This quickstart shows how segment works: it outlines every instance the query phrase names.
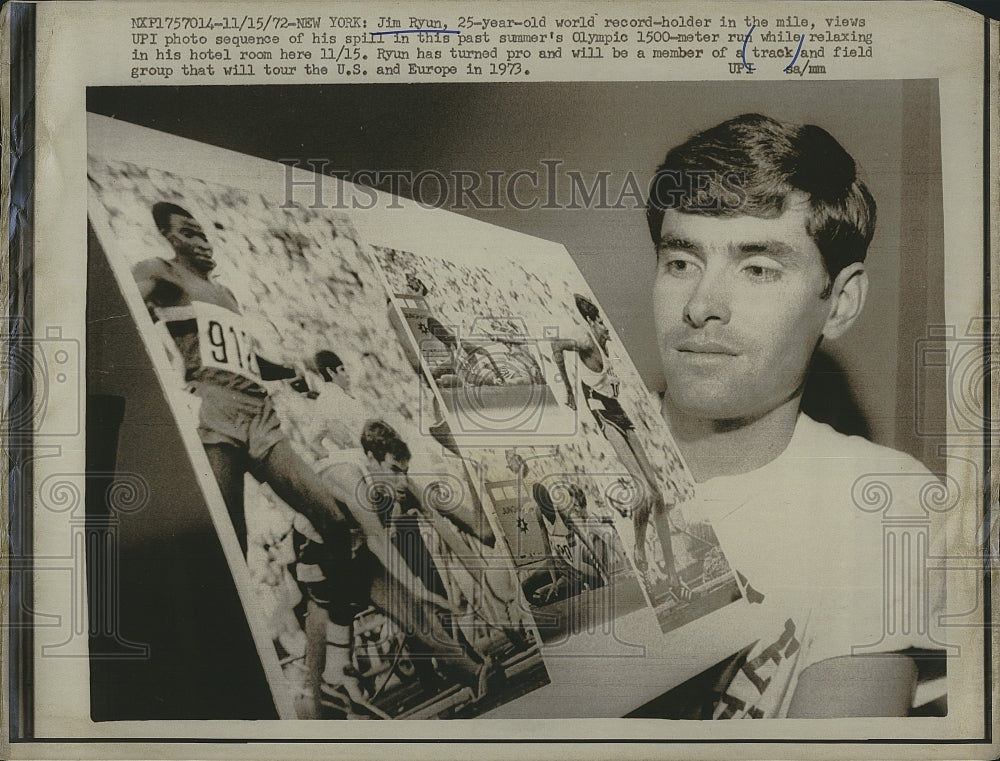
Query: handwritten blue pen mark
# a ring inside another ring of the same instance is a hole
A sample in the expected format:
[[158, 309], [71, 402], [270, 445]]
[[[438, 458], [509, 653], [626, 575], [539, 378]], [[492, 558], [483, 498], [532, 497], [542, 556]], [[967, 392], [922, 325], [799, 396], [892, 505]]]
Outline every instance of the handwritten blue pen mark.
[[796, 51], [790, 63], [785, 67], [784, 71], [787, 73], [792, 67], [795, 63], [801, 52], [803, 46], [804, 40], [804, 34], [800, 36], [800, 40]]
[[741, 54], [742, 60], [745, 67], [749, 73], [753, 73], [754, 69], [746, 60], [746, 48], [751, 35], [755, 28], [755, 25], [750, 28], [745, 36]]
[[460, 30], [434, 29], [409, 29], [405, 30], [391, 30], [387, 31], [369, 32], [373, 36], [379, 36], [391, 34], [393, 35], [400, 34], [428, 33], [451, 34], [460, 34]]

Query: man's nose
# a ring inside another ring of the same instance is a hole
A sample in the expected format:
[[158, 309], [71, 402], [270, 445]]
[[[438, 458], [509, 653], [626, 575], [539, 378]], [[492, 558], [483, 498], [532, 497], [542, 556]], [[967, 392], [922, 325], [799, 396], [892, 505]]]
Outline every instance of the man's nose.
[[727, 324], [731, 318], [730, 307], [730, 285], [727, 274], [723, 272], [706, 271], [698, 281], [685, 306], [684, 313], [685, 322], [696, 328], [703, 327], [714, 320], [723, 324]]

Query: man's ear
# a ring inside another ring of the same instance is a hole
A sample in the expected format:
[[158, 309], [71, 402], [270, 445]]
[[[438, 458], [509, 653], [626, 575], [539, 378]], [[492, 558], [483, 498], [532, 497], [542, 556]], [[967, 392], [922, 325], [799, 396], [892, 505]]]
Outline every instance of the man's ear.
[[859, 316], [866, 302], [869, 280], [863, 263], [858, 262], [850, 265], [841, 270], [834, 280], [830, 296], [831, 308], [823, 329], [823, 338], [836, 339], [845, 333]]

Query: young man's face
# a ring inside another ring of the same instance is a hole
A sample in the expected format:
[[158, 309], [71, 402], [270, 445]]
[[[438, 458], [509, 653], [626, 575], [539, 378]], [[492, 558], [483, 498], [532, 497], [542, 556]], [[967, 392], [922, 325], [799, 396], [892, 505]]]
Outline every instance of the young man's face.
[[525, 461], [519, 454], [511, 450], [507, 450], [505, 455], [508, 468], [515, 474], [521, 474], [524, 469]]
[[368, 469], [376, 484], [392, 492], [396, 499], [402, 498], [408, 490], [408, 477], [409, 459], [404, 459], [397, 460], [395, 456], [387, 453], [382, 461], [378, 461], [372, 453], [368, 451], [366, 455], [368, 462]]
[[204, 230], [198, 222], [190, 216], [177, 214], [171, 214], [169, 226], [164, 236], [173, 247], [177, 256], [188, 264], [203, 272], [209, 272], [216, 266], [212, 254], [212, 250]]
[[609, 329], [601, 317], [600, 315], [595, 319], [588, 319], [587, 322], [594, 337], [599, 343], [604, 344], [610, 339], [610, 333]]
[[350, 391], [351, 379], [344, 364], [340, 364], [335, 369], [327, 366], [326, 371], [330, 378], [330, 382], [334, 383], [342, 389], [345, 393]]
[[832, 309], [831, 300], [820, 297], [828, 281], [820, 252], [806, 231], [807, 198], [792, 196], [780, 217], [765, 219], [751, 216], [715, 217], [667, 210], [664, 218], [653, 295], [658, 344], [667, 384], [666, 409], [698, 420], [747, 421], [758, 419], [796, 395], [804, 380], [806, 368]]

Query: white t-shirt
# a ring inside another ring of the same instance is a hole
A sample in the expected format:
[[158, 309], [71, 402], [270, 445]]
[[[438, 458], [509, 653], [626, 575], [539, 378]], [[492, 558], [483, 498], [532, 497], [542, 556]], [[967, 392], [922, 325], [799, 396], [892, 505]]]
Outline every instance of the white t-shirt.
[[914, 458], [860, 438], [846, 436], [801, 414], [787, 449], [770, 463], [750, 473], [715, 478], [697, 485], [695, 500], [684, 508], [688, 516], [709, 520], [744, 591], [746, 644], [755, 643], [744, 665], [733, 677], [715, 708], [714, 718], [768, 718], [785, 716], [800, 673], [809, 665], [837, 656], [896, 651], [910, 647], [934, 649], [943, 646], [934, 637], [934, 628], [944, 598], [935, 576], [926, 572], [927, 556], [943, 552], [944, 530], [935, 508], [942, 496], [942, 483]]

